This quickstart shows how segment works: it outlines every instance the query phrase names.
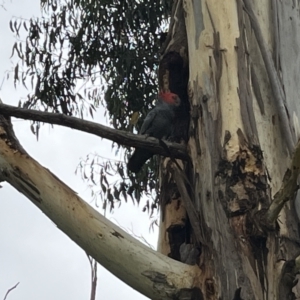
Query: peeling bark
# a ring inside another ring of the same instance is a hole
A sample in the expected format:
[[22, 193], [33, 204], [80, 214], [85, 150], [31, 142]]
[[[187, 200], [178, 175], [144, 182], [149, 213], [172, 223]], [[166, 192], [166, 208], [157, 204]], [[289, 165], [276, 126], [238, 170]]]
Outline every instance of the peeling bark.
[[[30, 199], [79, 245], [113, 273], [137, 290], [154, 299], [199, 299], [208, 300], [231, 299], [240, 300], [295, 299], [300, 252], [299, 223], [294, 207], [300, 211], [299, 200], [293, 203], [298, 187], [298, 177], [300, 170], [299, 153], [300, 145], [295, 150], [295, 142], [300, 136], [299, 115], [300, 30], [299, 3], [295, 1], [225, 0], [175, 0], [173, 8], [169, 33], [162, 51], [159, 73], [159, 88], [179, 95], [183, 104], [174, 133], [175, 142], [189, 142], [187, 147], [190, 159], [184, 153], [185, 147], [166, 143], [171, 150], [170, 158], [163, 161], [160, 177], [161, 193], [161, 218], [159, 252], [184, 263], [174, 261], [143, 246], [94, 211], [53, 175], [30, 158], [17, 142], [7, 119], [2, 119], [2, 128], [0, 132], [0, 178], [9, 182]], [[156, 140], [155, 153], [166, 154]], [[132, 145], [134, 138], [126, 134], [127, 140], [121, 144]], [[148, 147], [150, 143], [137, 139], [142, 147]], [[186, 158], [186, 162], [175, 161], [174, 158]], [[137, 268], [130, 268], [133, 262]]]
[[[274, 15], [270, 9], [271, 1], [221, 1], [209, 0], [207, 1], [184, 1], [190, 63], [190, 89], [192, 112], [192, 134], [188, 145], [193, 165], [195, 187], [195, 204], [202, 223], [206, 226], [206, 247], [202, 248], [199, 263], [200, 268], [206, 270], [203, 280], [211, 282], [209, 290], [213, 291], [208, 295], [207, 289], [202, 291], [207, 299], [280, 299], [279, 285], [284, 262], [295, 258], [299, 235], [295, 214], [288, 207], [282, 211], [283, 201], [278, 208], [280, 223], [274, 222], [277, 218], [277, 212], [272, 224], [263, 223], [274, 194], [279, 190], [284, 173], [289, 166], [289, 154], [293, 153], [295, 127], [292, 123], [290, 105], [294, 100], [285, 96], [283, 91], [287, 87], [282, 85], [276, 66], [280, 69], [281, 60], [280, 53], [276, 52], [276, 64], [271, 55], [274, 40], [281, 43], [280, 34], [274, 36], [272, 19]], [[277, 15], [282, 10], [277, 1]], [[289, 183], [295, 187], [290, 177]], [[291, 284], [287, 288], [291, 292]]]
[[[188, 54], [186, 30], [185, 26], [183, 4], [184, 0], [175, 0], [173, 4], [172, 14], [167, 39], [161, 50], [161, 59], [159, 69], [159, 89], [175, 93], [181, 98], [181, 107], [177, 112], [173, 126], [174, 128], [172, 135], [175, 142], [187, 143], [189, 134], [188, 134], [190, 115], [190, 106], [188, 92], [188, 83], [189, 73]], [[177, 260], [182, 261], [180, 250], [180, 246], [186, 243], [190, 244], [191, 234], [190, 222], [186, 213], [185, 199], [179, 193], [171, 171], [173, 164], [181, 164], [181, 169], [185, 170], [189, 168], [190, 162], [185, 163], [177, 162], [172, 158], [171, 160], [167, 159], [162, 165], [160, 176], [160, 191], [161, 189], [160, 202], [161, 216], [159, 233], [158, 250], [162, 253]]]

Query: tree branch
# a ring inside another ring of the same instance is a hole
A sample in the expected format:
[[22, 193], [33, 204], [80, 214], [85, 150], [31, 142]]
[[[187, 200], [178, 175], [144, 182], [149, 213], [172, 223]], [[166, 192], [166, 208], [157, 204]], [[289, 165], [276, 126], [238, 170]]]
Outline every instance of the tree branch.
[[286, 202], [294, 198], [296, 194], [299, 187], [297, 181], [298, 177], [300, 173], [300, 140], [296, 147], [292, 160], [291, 167], [285, 173], [282, 185], [279, 191], [275, 195], [273, 200], [269, 208], [266, 213], [266, 220], [267, 224], [272, 224], [276, 221], [279, 214], [283, 207]]
[[16, 289], [19, 284], [19, 281], [18, 283], [13, 286], [13, 287], [9, 289], [5, 295], [4, 299], [2, 300], [6, 300], [9, 293], [14, 289]]
[[196, 278], [201, 279], [201, 272], [198, 266], [189, 266], [154, 251], [137, 240], [108, 220], [85, 202], [72, 190], [48, 170], [43, 167], [28, 155], [18, 148], [18, 141], [14, 140], [14, 135], [7, 132], [10, 127], [6, 125], [9, 121], [0, 115], [0, 171], [3, 178], [31, 201], [45, 214], [68, 236], [84, 250], [104, 267], [127, 284], [151, 299], [182, 299], [182, 294], [200, 292]]
[[[114, 129], [103, 125], [62, 114], [45, 112], [11, 106], [0, 103], [0, 114], [7, 116], [12, 116], [18, 118], [59, 125], [75, 129], [105, 138], [122, 145], [145, 149], [153, 151], [153, 153], [168, 157], [179, 158], [177, 159], [187, 160], [188, 158], [185, 145], [174, 143], [164, 141], [165, 146], [161, 146], [160, 141], [156, 138], [133, 134], [128, 132]], [[166, 150], [165, 144], [167, 146]]]
[[293, 153], [295, 144], [292, 136], [291, 129], [287, 113], [287, 110], [284, 99], [284, 94], [271, 54], [263, 37], [261, 29], [259, 23], [255, 14], [252, 7], [251, 0], [243, 0], [244, 4], [244, 8], [249, 17], [255, 36], [261, 52], [262, 56], [272, 89], [275, 102], [278, 112], [281, 123], [280, 129], [286, 141], [287, 147], [290, 155]]
[[88, 259], [90, 264], [91, 272], [91, 291], [90, 300], [96, 300], [97, 283], [98, 279], [97, 274], [97, 261], [95, 260], [87, 254]]

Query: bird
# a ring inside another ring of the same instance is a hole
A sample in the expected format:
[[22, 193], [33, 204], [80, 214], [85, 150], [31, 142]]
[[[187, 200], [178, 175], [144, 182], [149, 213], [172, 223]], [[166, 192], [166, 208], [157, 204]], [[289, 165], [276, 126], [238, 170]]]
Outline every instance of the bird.
[[[173, 132], [174, 120], [176, 115], [176, 111], [180, 106], [181, 101], [177, 94], [169, 92], [165, 92], [161, 91], [158, 95], [158, 99], [155, 106], [147, 115], [144, 121], [140, 130], [139, 134], [154, 137], [158, 139], [169, 139]], [[137, 148], [132, 155], [129, 160], [127, 165], [127, 169], [134, 173], [138, 173], [141, 169], [145, 162], [155, 154], [151, 151], [145, 149]]]

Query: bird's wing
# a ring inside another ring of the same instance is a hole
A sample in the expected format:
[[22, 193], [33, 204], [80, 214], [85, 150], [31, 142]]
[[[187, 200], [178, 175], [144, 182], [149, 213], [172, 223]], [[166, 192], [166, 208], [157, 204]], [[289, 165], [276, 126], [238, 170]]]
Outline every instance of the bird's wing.
[[149, 112], [146, 117], [142, 125], [140, 132], [140, 134], [146, 134], [149, 128], [151, 128], [151, 126], [153, 123], [157, 115], [157, 112], [155, 108]]

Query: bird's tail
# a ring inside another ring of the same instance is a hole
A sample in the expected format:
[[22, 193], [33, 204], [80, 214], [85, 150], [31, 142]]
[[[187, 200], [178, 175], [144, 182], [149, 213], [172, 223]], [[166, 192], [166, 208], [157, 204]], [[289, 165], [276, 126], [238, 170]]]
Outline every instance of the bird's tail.
[[153, 153], [149, 151], [142, 149], [136, 149], [135, 151], [129, 160], [127, 166], [128, 170], [129, 170], [134, 173], [138, 173], [146, 161], [153, 156]]

